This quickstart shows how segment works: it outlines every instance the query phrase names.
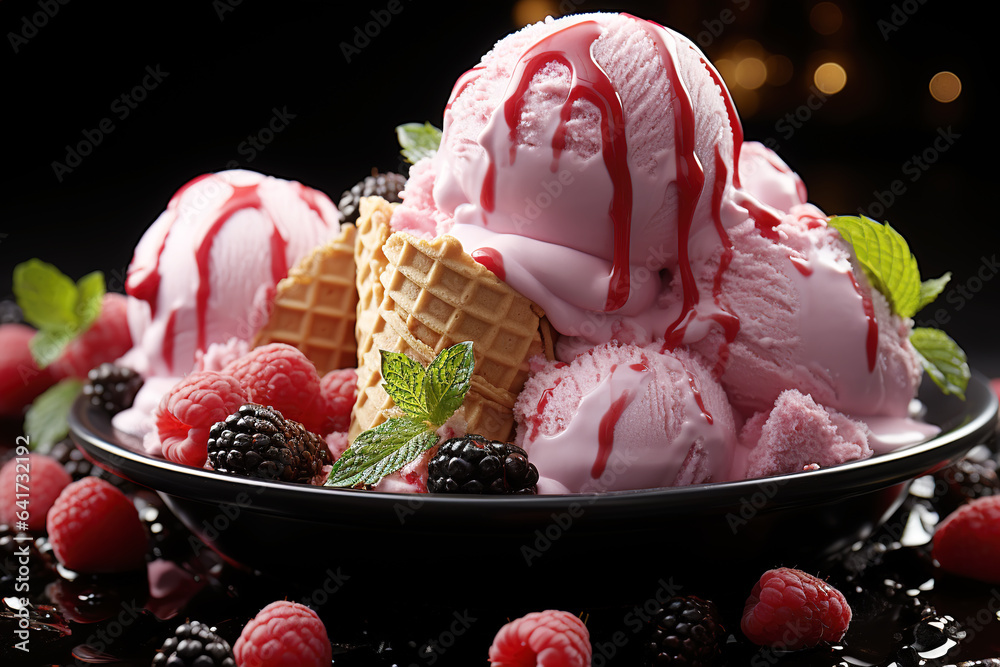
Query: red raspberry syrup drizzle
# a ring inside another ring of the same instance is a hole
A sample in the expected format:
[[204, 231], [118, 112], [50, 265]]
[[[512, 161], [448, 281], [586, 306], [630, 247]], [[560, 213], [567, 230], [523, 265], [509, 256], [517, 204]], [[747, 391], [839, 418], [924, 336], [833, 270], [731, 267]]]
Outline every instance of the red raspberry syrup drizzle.
[[[524, 103], [524, 96], [535, 74], [548, 63], [559, 62], [571, 71], [572, 78], [571, 89], [561, 108], [559, 125], [554, 134], [552, 142], [553, 159], [551, 169], [555, 172], [566, 141], [566, 123], [570, 120], [573, 102], [583, 98], [595, 105], [601, 112], [602, 155], [613, 184], [613, 194], [609, 212], [614, 228], [614, 257], [605, 310], [612, 311], [624, 306], [630, 294], [629, 267], [629, 246], [631, 222], [632, 185], [627, 159], [624, 113], [621, 101], [613, 84], [594, 58], [591, 47], [604, 31], [595, 21], [583, 21], [568, 26], [543, 38], [527, 49], [518, 62], [504, 98], [503, 109], [511, 141], [510, 160], [512, 165], [516, 158], [516, 129]], [[494, 211], [496, 183], [496, 157], [487, 149], [489, 162], [481, 193], [481, 207], [486, 211]]]
[[473, 251], [470, 256], [477, 262], [493, 273], [501, 281], [505, 281], [505, 270], [502, 256], [496, 249], [485, 247]]
[[[211, 291], [210, 256], [215, 238], [233, 214], [245, 208], [261, 209], [261, 202], [256, 185], [244, 186], [231, 186], [233, 191], [224, 203], [194, 249], [199, 281], [196, 295], [197, 349], [204, 352], [207, 348], [206, 318]], [[155, 269], [133, 281], [127, 280], [128, 293], [132, 296], [148, 302], [151, 308], [151, 316], [155, 316], [158, 305], [157, 300], [162, 274], [162, 255], [171, 230], [179, 215], [179, 204], [181, 197], [189, 188], [209, 176], [208, 174], [197, 177], [183, 186], [169, 201], [167, 209], [173, 216], [163, 236], [159, 241]], [[270, 237], [272, 278], [276, 283], [287, 275], [286, 241], [272, 220], [272, 228]], [[169, 315], [164, 334], [163, 350], [164, 362], [173, 370], [173, 351], [176, 317], [176, 310]], [[300, 194], [307, 205], [319, 215], [320, 211], [315, 201], [316, 191], [303, 187]]]

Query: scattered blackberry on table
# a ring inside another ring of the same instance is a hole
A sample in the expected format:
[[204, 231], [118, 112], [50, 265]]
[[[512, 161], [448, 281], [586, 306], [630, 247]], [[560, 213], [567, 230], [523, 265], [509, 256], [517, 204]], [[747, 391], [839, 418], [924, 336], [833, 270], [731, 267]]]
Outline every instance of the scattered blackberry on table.
[[429, 464], [428, 491], [432, 493], [499, 494], [535, 494], [538, 475], [536, 467], [529, 462], [525, 450], [513, 444], [491, 441], [479, 435], [467, 435], [451, 439], [442, 444]]
[[192, 621], [178, 626], [173, 636], [166, 639], [152, 661], [152, 667], [237, 667], [230, 644], [217, 635], [207, 626], [197, 621]]
[[712, 603], [693, 596], [675, 596], [656, 612], [650, 622], [652, 633], [648, 641], [644, 664], [653, 667], [672, 665], [694, 665], [705, 666], [721, 664], [721, 647], [725, 640], [725, 632], [718, 612]]
[[112, 415], [131, 407], [136, 395], [143, 384], [143, 378], [131, 369], [111, 363], [103, 363], [88, 372], [88, 381], [83, 388], [84, 395], [88, 397], [91, 404], [104, 410]]
[[1000, 493], [1000, 479], [991, 459], [981, 462], [966, 458], [934, 474], [935, 479], [944, 482], [946, 490], [940, 499], [943, 509], [950, 512], [965, 502], [984, 496], [994, 495]]
[[397, 194], [404, 188], [406, 177], [396, 173], [388, 172], [380, 174], [373, 169], [372, 174], [342, 194], [338, 207], [343, 215], [345, 223], [354, 223], [359, 217], [359, 205], [361, 197], [379, 196], [391, 203], [402, 201]]
[[285, 419], [277, 410], [257, 404], [247, 403], [223, 421], [215, 423], [210, 430], [208, 444], [208, 458], [213, 468], [220, 472], [258, 478], [307, 483], [320, 473], [324, 465], [329, 463], [329, 451], [324, 440], [319, 436], [310, 432], [297, 422]]

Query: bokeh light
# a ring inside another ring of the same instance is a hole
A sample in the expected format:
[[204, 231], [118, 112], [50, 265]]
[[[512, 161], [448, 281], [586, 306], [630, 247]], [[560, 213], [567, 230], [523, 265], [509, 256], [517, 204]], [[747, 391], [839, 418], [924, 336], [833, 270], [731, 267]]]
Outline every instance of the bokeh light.
[[814, 77], [814, 82], [817, 88], [822, 92], [829, 95], [835, 94], [841, 91], [846, 84], [847, 76], [845, 69], [837, 63], [833, 62], [827, 62], [822, 64], [815, 70]]
[[513, 19], [516, 26], [520, 27], [543, 20], [548, 16], [558, 17], [560, 12], [557, 3], [553, 0], [518, 0], [514, 6], [513, 11]]
[[760, 58], [754, 57], [748, 57], [741, 60], [736, 64], [735, 71], [735, 79], [738, 85], [749, 90], [754, 90], [763, 85], [767, 78], [767, 68], [764, 62]]
[[843, 23], [843, 15], [839, 6], [832, 2], [823, 1], [816, 4], [810, 12], [809, 20], [811, 25], [816, 32], [823, 35], [830, 35], [838, 31], [841, 27]]
[[929, 89], [932, 96], [937, 102], [948, 103], [954, 101], [960, 95], [962, 87], [961, 80], [954, 73], [947, 71], [943, 71], [934, 75], [931, 79], [929, 85]]
[[714, 65], [728, 88], [735, 86], [736, 81], [736, 77], [735, 73], [736, 69], [736, 64], [731, 58], [721, 58], [714, 61]]
[[786, 56], [779, 54], [775, 54], [770, 56], [764, 61], [767, 72], [767, 84], [774, 86], [779, 86], [787, 84], [791, 80], [794, 73], [794, 67], [792, 61]]

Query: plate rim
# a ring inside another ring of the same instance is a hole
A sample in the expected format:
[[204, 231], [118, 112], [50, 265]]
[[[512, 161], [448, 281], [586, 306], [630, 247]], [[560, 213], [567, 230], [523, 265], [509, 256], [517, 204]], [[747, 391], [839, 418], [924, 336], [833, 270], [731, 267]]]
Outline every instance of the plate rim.
[[[736, 504], [766, 490], [766, 506], [757, 511], [798, 504], [808, 498], [819, 504], [897, 485], [937, 469], [957, 459], [989, 436], [997, 428], [998, 400], [985, 377], [973, 371], [966, 397], [984, 401], [983, 409], [973, 414], [966, 410], [965, 421], [927, 441], [870, 458], [829, 467], [762, 478], [684, 486], [584, 494], [563, 494], [520, 496], [487, 496], [398, 493], [334, 488], [231, 476], [167, 461], [131, 449], [107, 437], [104, 432], [112, 430], [110, 417], [78, 395], [68, 415], [71, 438], [102, 468], [159, 492], [199, 502], [229, 503], [241, 491], [268, 494], [271, 504], [256, 504], [255, 510], [287, 515], [292, 507], [308, 502], [314, 519], [339, 517], [361, 505], [374, 511], [386, 509], [395, 513], [401, 504], [420, 504], [422, 515], [429, 505], [447, 512], [477, 512], [496, 517], [516, 513], [508, 510], [529, 510], [547, 513], [581, 505], [614, 515], [625, 509], [642, 514], [655, 514], [712, 510]], [[834, 499], [816, 498], [818, 489], [828, 489], [847, 478]], [[910, 464], [899, 469], [902, 460]], [[140, 475], [124, 474], [123, 469]]]

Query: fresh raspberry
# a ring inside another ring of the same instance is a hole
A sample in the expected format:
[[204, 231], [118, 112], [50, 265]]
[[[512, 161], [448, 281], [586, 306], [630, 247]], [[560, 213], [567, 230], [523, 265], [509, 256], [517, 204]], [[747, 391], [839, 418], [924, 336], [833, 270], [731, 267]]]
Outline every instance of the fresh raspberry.
[[175, 386], [163, 397], [153, 414], [163, 454], [170, 461], [198, 467], [202, 467], [207, 459], [207, 446], [210, 428], [218, 421], [223, 421], [243, 404], [248, 402], [247, 397], [238, 381], [229, 375], [210, 371], [203, 371], [190, 374]]
[[291, 667], [329, 667], [332, 659], [332, 648], [324, 624], [313, 610], [301, 604], [287, 601], [276, 601], [263, 608], [244, 628], [234, 647], [236, 662], [241, 667], [266, 667], [279, 664]]
[[122, 492], [106, 481], [92, 476], [70, 484], [64, 489], [48, 512], [47, 528], [54, 555], [64, 566], [74, 571], [90, 573], [123, 572], [144, 567], [148, 543], [146, 534], [135, 506]]
[[[27, 531], [44, 531], [46, 521], [46, 514], [64, 488], [72, 482], [71, 476], [55, 459], [41, 454], [29, 453], [27, 462], [10, 459], [0, 470], [0, 522], [13, 526], [18, 520], [18, 514], [24, 511], [28, 512]], [[17, 494], [22, 494], [20, 500]], [[17, 483], [23, 484], [18, 488]]]
[[933, 537], [933, 554], [943, 570], [991, 583], [1000, 583], [1000, 496], [994, 495], [976, 499], [960, 507], [939, 524]]
[[36, 332], [30, 327], [18, 323], [0, 324], [0, 418], [20, 418], [25, 407], [40, 394], [55, 383], [56, 379], [48, 367], [44, 370], [39, 369], [32, 356], [29, 347], [29, 342]]
[[588, 629], [578, 617], [563, 611], [548, 610], [541, 612], [532, 612], [503, 626], [496, 635], [489, 650], [490, 664], [494, 667], [534, 667], [539, 664], [548, 667], [590, 667], [592, 654]]
[[319, 423], [318, 433], [325, 435], [334, 432], [346, 432], [350, 424], [351, 414], [357, 395], [357, 369], [349, 368], [330, 371], [322, 377], [320, 384], [320, 397], [316, 404], [319, 414], [315, 417]]
[[252, 350], [246, 355], [227, 365], [221, 372], [232, 376], [240, 383], [250, 402], [272, 407], [288, 419], [301, 422], [308, 429], [315, 432], [319, 426], [316, 422], [313, 405], [319, 395], [320, 379], [314, 364], [298, 349], [286, 344], [272, 343]]
[[843, 595], [828, 583], [800, 570], [788, 568], [777, 568], [764, 573], [747, 600], [742, 617], [741, 628], [748, 639], [759, 645], [791, 650], [813, 647], [822, 642], [837, 642], [843, 637], [851, 620], [852, 612]]
[[132, 347], [132, 340], [126, 317], [127, 297], [116, 293], [105, 293], [100, 314], [90, 327], [81, 335], [70, 342], [57, 360], [49, 366], [56, 379], [68, 377], [86, 378], [89, 370], [102, 363], [115, 361]]

